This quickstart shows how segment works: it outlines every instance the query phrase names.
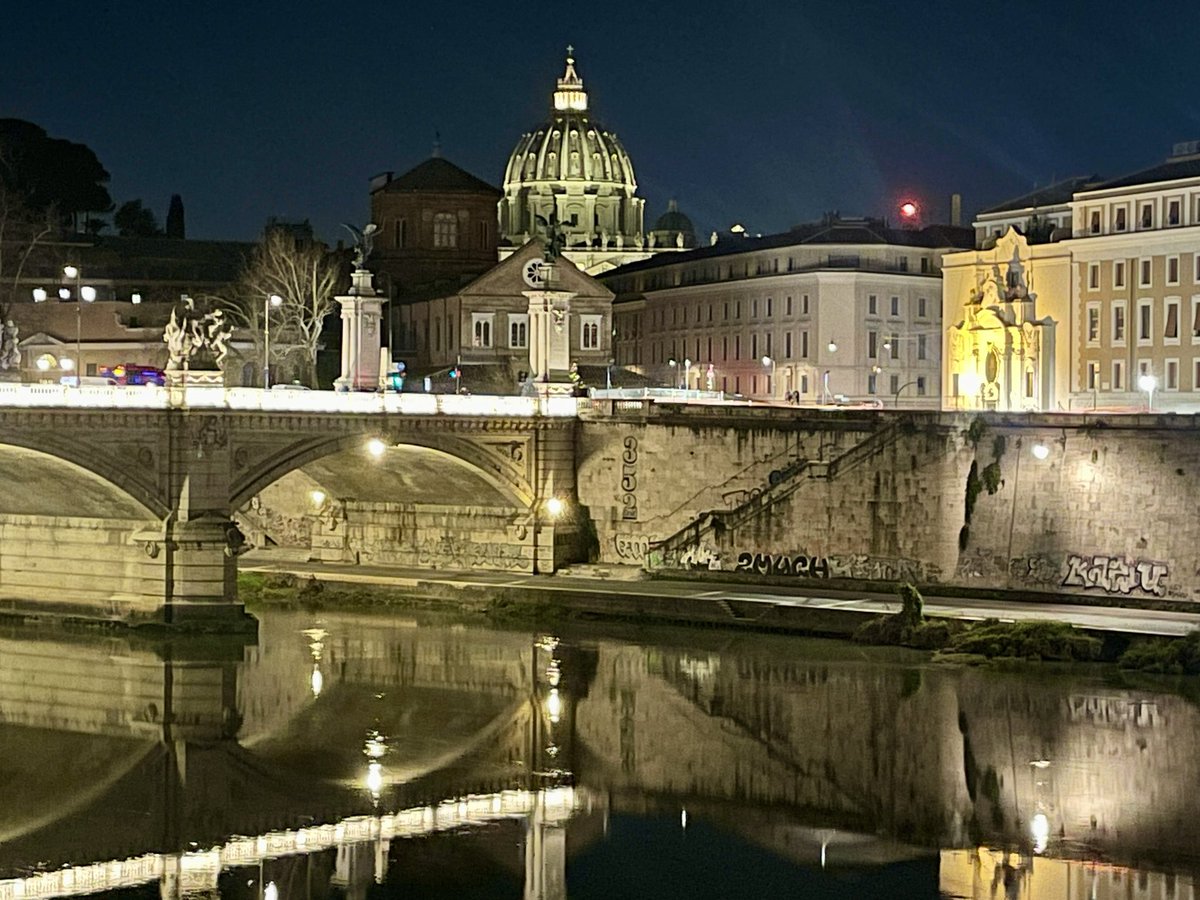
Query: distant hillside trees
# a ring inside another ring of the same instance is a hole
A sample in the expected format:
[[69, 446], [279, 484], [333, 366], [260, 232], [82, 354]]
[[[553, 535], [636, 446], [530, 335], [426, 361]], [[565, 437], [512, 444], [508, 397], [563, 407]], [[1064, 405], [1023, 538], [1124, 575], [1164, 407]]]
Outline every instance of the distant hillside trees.
[[17, 196], [26, 207], [37, 213], [56, 212], [62, 222], [77, 232], [92, 230], [89, 226], [93, 214], [107, 214], [113, 210], [113, 202], [107, 188], [110, 176], [93, 151], [85, 145], [49, 136], [41, 127], [21, 119], [3, 118], [0, 122], [0, 182], [7, 191]]
[[175, 239], [185, 239], [185, 227], [184, 208], [181, 196], [177, 194], [173, 194], [170, 199], [166, 220], [166, 236]]
[[162, 232], [152, 211], [143, 205], [139, 199], [124, 202], [116, 211], [113, 217], [113, 223], [119, 235], [125, 237], [149, 237], [160, 236]]

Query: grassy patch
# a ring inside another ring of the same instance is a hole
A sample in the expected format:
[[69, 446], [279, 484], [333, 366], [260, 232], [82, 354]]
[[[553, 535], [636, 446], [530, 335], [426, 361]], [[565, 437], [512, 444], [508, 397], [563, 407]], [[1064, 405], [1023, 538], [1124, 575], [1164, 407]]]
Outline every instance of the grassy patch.
[[[1092, 661], [1101, 658], [1102, 641], [1083, 633], [1066, 623], [1050, 621], [1032, 621], [1009, 623], [990, 620], [970, 624], [950, 619], [924, 619], [921, 594], [912, 585], [906, 584], [897, 589], [903, 606], [896, 614], [877, 617], [865, 623], [854, 633], [854, 640], [865, 643], [906, 646], [918, 649], [939, 651], [939, 661], [976, 662], [1003, 658], [1060, 661]], [[1200, 666], [1200, 639], [1198, 639], [1196, 661]]]
[[1014, 658], [1056, 661], [1093, 661], [1100, 658], [1101, 641], [1079, 631], [1067, 623], [1052, 621], [1031, 621], [1004, 623], [993, 619], [974, 624], [952, 638], [944, 648], [953, 653], [973, 654], [989, 658]]
[[1122, 668], [1159, 674], [1186, 675], [1200, 674], [1200, 631], [1194, 631], [1181, 639], [1159, 638], [1140, 640], [1132, 643], [1120, 657], [1118, 663]]

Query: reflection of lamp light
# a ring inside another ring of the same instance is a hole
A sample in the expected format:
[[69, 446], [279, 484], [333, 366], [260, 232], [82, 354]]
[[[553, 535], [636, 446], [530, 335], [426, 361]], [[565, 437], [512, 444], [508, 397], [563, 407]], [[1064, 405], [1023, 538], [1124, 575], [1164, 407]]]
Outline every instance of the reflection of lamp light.
[[278, 900], [278, 889], [275, 883], [271, 880], [265, 887], [263, 896], [263, 900]]
[[321, 490], [315, 489], [310, 492], [310, 498], [314, 507], [320, 508], [325, 502], [327, 495]]
[[549, 717], [551, 723], [556, 724], [560, 721], [562, 710], [562, 700], [559, 692], [557, 688], [552, 688], [547, 698], [547, 710]]
[[1147, 373], [1139, 376], [1138, 383], [1139, 389], [1146, 392], [1148, 396], [1147, 412], [1152, 411], [1153, 407], [1153, 393], [1157, 386], [1157, 378], [1153, 375]]
[[1050, 452], [1048, 447], [1044, 444], [1039, 442], [1033, 445], [1031, 451], [1034, 457], [1039, 460], [1043, 460], [1047, 458]]
[[1039, 854], [1045, 851], [1048, 843], [1050, 828], [1049, 822], [1046, 816], [1042, 813], [1036, 813], [1031, 820], [1031, 832], [1034, 842], [1034, 852]]
[[559, 497], [551, 497], [546, 500], [544, 505], [546, 513], [552, 518], [558, 518], [563, 512], [565, 508], [564, 502]]
[[382, 786], [382, 768], [380, 762], [374, 761], [368, 764], [368, 772], [365, 782], [367, 788], [374, 798], [378, 799]]
[[374, 457], [378, 458], [382, 456], [386, 450], [386, 444], [381, 440], [377, 438], [373, 438], [368, 441], [366, 446], [369, 454]]
[[318, 698], [323, 688], [323, 676], [320, 670], [318, 663], [314, 663], [311, 675], [310, 682], [311, 690], [314, 698]]

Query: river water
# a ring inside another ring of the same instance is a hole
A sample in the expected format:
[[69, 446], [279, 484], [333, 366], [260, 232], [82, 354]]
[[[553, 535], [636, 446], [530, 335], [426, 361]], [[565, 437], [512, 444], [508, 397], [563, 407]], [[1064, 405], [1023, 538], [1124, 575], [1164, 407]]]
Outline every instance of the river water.
[[80, 896], [302, 900], [333, 898], [905, 898], [1191, 898], [1200, 856], [1200, 710], [1169, 682], [1129, 682], [1111, 669], [1030, 667], [1017, 672], [935, 666], [926, 656], [819, 640], [720, 631], [571, 624], [560, 629], [496, 628], [436, 617], [288, 611], [263, 613], [255, 641], [203, 638], [158, 644], [134, 637], [13, 628], [0, 632], [0, 900]]

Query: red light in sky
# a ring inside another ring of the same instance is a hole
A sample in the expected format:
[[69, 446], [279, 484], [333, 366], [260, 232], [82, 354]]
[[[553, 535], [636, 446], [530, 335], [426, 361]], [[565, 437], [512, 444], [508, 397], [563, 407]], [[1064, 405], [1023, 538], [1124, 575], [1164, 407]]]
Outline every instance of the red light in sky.
[[916, 217], [919, 211], [917, 204], [911, 201], [906, 201], [900, 205], [900, 214], [906, 219], [912, 219]]

